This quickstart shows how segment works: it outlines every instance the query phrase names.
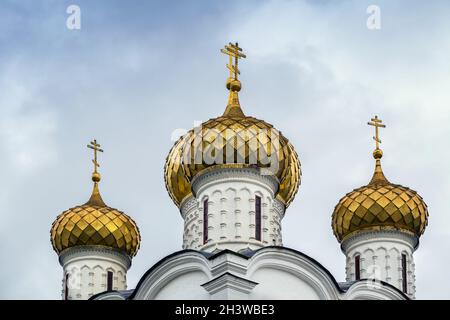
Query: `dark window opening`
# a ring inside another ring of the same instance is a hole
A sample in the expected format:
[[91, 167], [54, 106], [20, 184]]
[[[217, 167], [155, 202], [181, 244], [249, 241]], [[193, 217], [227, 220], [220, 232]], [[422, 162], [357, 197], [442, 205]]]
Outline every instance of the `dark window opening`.
[[359, 255], [355, 257], [355, 280], [359, 280], [361, 279], [360, 266], [360, 257]]
[[206, 199], [203, 204], [203, 243], [206, 244], [208, 240], [208, 200]]
[[66, 273], [65, 278], [65, 288], [64, 290], [65, 300], [68, 300], [69, 294], [68, 282], [69, 280], [69, 275], [70, 274]]
[[261, 241], [261, 197], [257, 196], [255, 198], [255, 239], [259, 241]]
[[107, 291], [112, 291], [113, 289], [113, 272], [109, 271], [107, 273]]
[[407, 258], [406, 254], [402, 254], [402, 289], [404, 293], [407, 293]]

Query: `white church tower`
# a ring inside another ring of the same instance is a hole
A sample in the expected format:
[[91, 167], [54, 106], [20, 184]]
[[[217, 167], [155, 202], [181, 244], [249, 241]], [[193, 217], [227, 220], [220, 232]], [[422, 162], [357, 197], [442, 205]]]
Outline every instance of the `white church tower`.
[[97, 170], [97, 151], [104, 152], [94, 139], [88, 147], [94, 150], [94, 170], [92, 177], [94, 184], [92, 195], [87, 203], [67, 210], [57, 217], [51, 228], [51, 241], [54, 249], [58, 254], [60, 263], [63, 268], [62, 295], [63, 300], [86, 300], [99, 292], [123, 290], [127, 289], [126, 274], [131, 265], [131, 259], [137, 253], [140, 243], [140, 235], [138, 227], [132, 219], [121, 211], [107, 206], [102, 199], [98, 187], [101, 177]]
[[223, 115], [205, 122], [191, 130], [177, 141], [168, 155], [165, 167], [165, 178], [166, 186], [171, 197], [180, 210], [184, 223], [183, 248], [213, 252], [224, 249], [229, 249], [237, 252], [248, 249], [253, 250], [266, 246], [282, 246], [281, 224], [286, 208], [294, 198], [300, 183], [300, 164], [294, 148], [283, 135], [271, 125], [262, 120], [245, 115], [240, 106], [238, 94], [241, 88], [241, 83], [238, 79], [238, 58], [246, 58], [238, 44], [230, 44], [221, 50], [230, 58], [228, 66], [230, 73], [226, 86], [229, 91], [228, 103]]
[[368, 124], [374, 126], [376, 130], [375, 140], [376, 148], [373, 154], [376, 162], [374, 174], [369, 184], [354, 190], [342, 198], [335, 208], [332, 219], [332, 227], [346, 257], [346, 278], [348, 282], [364, 279], [373, 279], [375, 287], [378, 280], [389, 283], [406, 294], [411, 298], [415, 298], [415, 267], [413, 255], [419, 244], [419, 238], [423, 233], [427, 224], [428, 216], [427, 207], [421, 196], [411, 189], [389, 182], [384, 175], [381, 166], [382, 151], [379, 147], [380, 142], [378, 129], [385, 126], [376, 115]]

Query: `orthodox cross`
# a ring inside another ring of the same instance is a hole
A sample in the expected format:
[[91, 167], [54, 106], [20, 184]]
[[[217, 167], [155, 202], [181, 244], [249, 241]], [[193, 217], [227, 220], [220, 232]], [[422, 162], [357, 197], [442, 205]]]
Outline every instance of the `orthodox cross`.
[[379, 128], [384, 128], [387, 126], [381, 123], [383, 121], [376, 116], [374, 118], [373, 117], [369, 123], [368, 121], [368, 125], [376, 127], [375, 128], [375, 135], [373, 138], [376, 142], [376, 149], [379, 149], [379, 145], [381, 142], [380, 138], [379, 137]]
[[[246, 54], [242, 53], [242, 48], [239, 47], [237, 42], [233, 45], [230, 41], [229, 45], [225, 45], [223, 50], [221, 48], [221, 52], [229, 56], [229, 64], [227, 64], [227, 67], [230, 71], [230, 78], [234, 78], [236, 81], [238, 78], [238, 74], [240, 74], [240, 72], [238, 68], [238, 59], [242, 58], [246, 58]], [[233, 62], [233, 57], [234, 59], [234, 65]]]
[[100, 148], [100, 144], [97, 143], [96, 139], [92, 140], [88, 146], [87, 144], [87, 147], [94, 150], [94, 158], [92, 161], [94, 164], [94, 172], [97, 173], [97, 168], [100, 166], [98, 162], [97, 161], [97, 152], [103, 152], [102, 148], [101, 150]]

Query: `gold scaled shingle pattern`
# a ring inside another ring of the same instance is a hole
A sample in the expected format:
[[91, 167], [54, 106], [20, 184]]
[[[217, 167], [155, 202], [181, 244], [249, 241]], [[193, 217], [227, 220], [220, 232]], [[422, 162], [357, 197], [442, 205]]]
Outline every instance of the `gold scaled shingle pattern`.
[[100, 201], [92, 201], [92, 197], [86, 204], [69, 209], [58, 216], [54, 222], [51, 229], [51, 237], [53, 248], [58, 254], [64, 250], [71, 247], [89, 245], [96, 245], [110, 247], [124, 252], [131, 257], [137, 253], [140, 245], [140, 237], [139, 230], [135, 222], [128, 216], [124, 213], [116, 209], [106, 206], [100, 198]]
[[360, 187], [345, 195], [336, 206], [332, 218], [332, 227], [335, 235], [339, 241], [352, 234], [364, 230], [379, 230], [390, 229], [403, 230], [414, 233], [417, 237], [424, 233], [428, 219], [428, 212], [427, 207], [421, 196], [415, 191], [403, 186], [390, 183], [384, 176], [378, 159], [376, 169], [373, 180], [367, 185]]
[[[174, 203], [179, 206], [183, 199], [192, 194], [190, 183], [199, 172], [214, 166], [226, 167], [227, 164], [208, 164], [201, 160], [194, 161], [195, 154], [201, 154], [201, 151], [197, 153], [193, 151], [203, 145], [203, 152], [211, 147], [217, 148], [217, 141], [221, 141], [220, 145], [224, 159], [224, 163], [230, 163], [226, 154], [227, 150], [233, 150], [234, 154], [233, 168], [239, 165], [246, 167], [255, 166], [261, 168], [265, 167], [264, 162], [260, 160], [260, 155], [274, 156], [278, 164], [278, 171], [274, 174], [280, 183], [277, 196], [286, 206], [290, 204], [298, 190], [301, 180], [301, 169], [298, 157], [293, 147], [285, 137], [270, 124], [252, 117], [244, 116], [239, 107], [232, 107], [231, 112], [227, 111], [223, 116], [209, 120], [201, 125], [201, 129], [193, 129], [179, 139], [172, 148], [167, 158], [164, 171], [166, 187]], [[250, 166], [249, 155], [257, 155], [256, 164]], [[274, 143], [275, 138], [279, 141]]]

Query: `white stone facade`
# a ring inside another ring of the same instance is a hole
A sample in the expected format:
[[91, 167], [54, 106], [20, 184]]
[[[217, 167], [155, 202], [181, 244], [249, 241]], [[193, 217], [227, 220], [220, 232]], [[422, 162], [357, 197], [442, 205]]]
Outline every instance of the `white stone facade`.
[[[363, 232], [347, 237], [340, 246], [347, 257], [346, 272], [347, 278], [345, 283], [337, 283], [333, 276], [318, 262], [295, 250], [282, 247], [281, 222], [285, 213], [285, 207], [275, 196], [278, 189], [278, 181], [272, 176], [260, 175], [258, 170], [253, 168], [218, 168], [202, 173], [191, 182], [193, 195], [182, 202], [180, 210], [184, 221], [183, 251], [177, 252], [161, 260], [147, 271], [133, 290], [124, 291], [126, 280], [123, 287], [116, 286], [118, 292], [106, 292], [93, 297], [100, 300], [129, 299], [143, 300], [164, 299], [183, 300], [187, 299], [212, 300], [216, 299], [259, 300], [293, 299], [298, 300], [339, 300], [372, 299], [403, 300], [415, 297], [415, 283], [413, 253], [418, 245], [418, 237], [398, 230], [370, 231]], [[255, 238], [256, 225], [256, 195], [261, 199], [261, 240]], [[75, 266], [80, 267], [91, 260], [90, 267], [98, 262], [98, 254], [89, 259], [78, 254]], [[129, 266], [122, 260], [109, 259], [108, 264], [122, 267], [121, 272], [125, 273]], [[208, 206], [207, 215], [208, 237], [205, 243], [203, 231], [205, 200]], [[403, 279], [402, 254], [406, 257], [407, 291], [402, 293], [404, 285]], [[80, 292], [73, 291], [81, 297], [91, 297], [95, 290], [86, 291], [82, 285]], [[355, 256], [359, 256], [360, 269], [360, 279], [356, 279], [355, 268]], [[92, 285], [101, 292], [104, 281]], [[67, 260], [65, 269], [70, 270], [72, 260]]]
[[[224, 168], [203, 172], [192, 181], [193, 196], [182, 201], [180, 210], [184, 221], [183, 251], [177, 252], [161, 260], [146, 272], [134, 290], [111, 292], [96, 295], [94, 299], [130, 299], [143, 300], [164, 299], [183, 300], [187, 299], [212, 300], [216, 299], [259, 300], [293, 299], [297, 300], [339, 300], [372, 299], [404, 300], [415, 296], [415, 284], [413, 253], [418, 245], [418, 238], [411, 234], [396, 230], [360, 232], [343, 240], [341, 248], [347, 258], [346, 272], [347, 278], [345, 283], [337, 283], [333, 276], [318, 262], [295, 250], [282, 247], [281, 222], [285, 213], [285, 206], [275, 198], [279, 182], [272, 176], [260, 175], [256, 168]], [[255, 238], [255, 201], [257, 195], [261, 200], [261, 240]], [[204, 244], [203, 223], [205, 200], [208, 206], [208, 239]], [[403, 292], [403, 280], [402, 255], [406, 256], [407, 272], [407, 293]], [[360, 279], [356, 279], [354, 257], [360, 256]], [[80, 264], [86, 264], [86, 258], [80, 257]], [[122, 263], [123, 273], [128, 268]], [[86, 291], [81, 291], [81, 296], [86, 296]]]
[[85, 300], [96, 294], [107, 290], [108, 272], [112, 272], [112, 290], [123, 290], [127, 289], [126, 276], [127, 271], [131, 265], [131, 259], [119, 251], [105, 247], [97, 246], [79, 246], [67, 249], [61, 252], [59, 259], [60, 263], [63, 268], [62, 295], [62, 299], [75, 300]]
[[417, 247], [418, 243], [417, 237], [411, 234], [395, 230], [387, 230], [383, 231], [367, 231], [351, 236], [343, 241], [341, 246], [342, 250], [346, 256], [346, 281], [356, 281], [355, 258], [359, 256], [360, 263], [360, 279], [366, 279], [381, 280], [391, 284], [403, 292], [403, 279], [402, 254], [406, 257], [406, 293], [409, 297], [414, 298], [416, 289], [415, 284], [415, 266], [413, 257], [413, 253]]
[[181, 300], [213, 300], [217, 299], [258, 300], [294, 299], [299, 300], [348, 300], [359, 299], [402, 300], [407, 299], [405, 295], [391, 285], [381, 282], [375, 288], [370, 280], [364, 280], [352, 283], [344, 287], [340, 285], [326, 269], [314, 260], [301, 253], [291, 249], [280, 247], [264, 247], [245, 256], [225, 249], [211, 257], [197, 250], [186, 250], [170, 255], [149, 270], [141, 279], [132, 293], [125, 296], [120, 293], [107, 293], [96, 296], [95, 299], [104, 300], [126, 299], [141, 300], [164, 300], [168, 299]]
[[[281, 226], [281, 221], [284, 216], [285, 208], [283, 204], [274, 197], [278, 187], [278, 183], [272, 175], [261, 175], [258, 169], [250, 168], [224, 168], [204, 173], [194, 179], [192, 186], [194, 196], [184, 200], [181, 206], [181, 213], [185, 223], [183, 241], [183, 249], [196, 249], [210, 252], [227, 248], [236, 251], [250, 248], [255, 249], [270, 245], [282, 245]], [[255, 203], [256, 196], [261, 197], [261, 241], [255, 238], [256, 232]], [[206, 199], [208, 206], [208, 218], [207, 225], [208, 241], [204, 242], [203, 226], [204, 220], [204, 203]]]

